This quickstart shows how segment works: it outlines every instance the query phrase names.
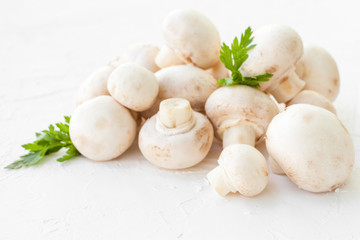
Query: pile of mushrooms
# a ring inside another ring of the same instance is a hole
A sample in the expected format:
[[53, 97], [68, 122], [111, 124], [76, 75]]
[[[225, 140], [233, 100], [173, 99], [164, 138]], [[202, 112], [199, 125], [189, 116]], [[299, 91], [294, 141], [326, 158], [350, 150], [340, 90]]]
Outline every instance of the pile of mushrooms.
[[[206, 175], [209, 182], [221, 196], [237, 192], [248, 197], [257, 195], [265, 189], [269, 180], [269, 166], [276, 174], [286, 174], [299, 188], [312, 192], [332, 191], [345, 183], [351, 172], [354, 161], [354, 148], [350, 135], [336, 115], [336, 110], [332, 103], [339, 92], [339, 73], [335, 61], [325, 49], [314, 45], [303, 46], [302, 39], [294, 29], [284, 25], [268, 25], [254, 31], [254, 42], [257, 46], [248, 52], [249, 57], [239, 69], [243, 76], [250, 77], [266, 73], [273, 74], [269, 81], [260, 83], [260, 88], [242, 85], [230, 86], [220, 86], [216, 84], [219, 79], [229, 77], [230, 73], [219, 59], [221, 44], [219, 33], [213, 23], [200, 12], [189, 9], [181, 9], [170, 12], [163, 22], [162, 29], [165, 44], [160, 48], [151, 44], [135, 44], [120, 56], [95, 72], [81, 85], [76, 98], [76, 108], [70, 123], [70, 137], [78, 151], [87, 158], [96, 161], [104, 161], [116, 159], [132, 145], [137, 135], [139, 148], [144, 157], [151, 163], [164, 169], [182, 169], [191, 167], [204, 160], [213, 143], [214, 136], [223, 142], [223, 151], [219, 153], [218, 166]], [[263, 140], [267, 144], [268, 160], [255, 146]]]

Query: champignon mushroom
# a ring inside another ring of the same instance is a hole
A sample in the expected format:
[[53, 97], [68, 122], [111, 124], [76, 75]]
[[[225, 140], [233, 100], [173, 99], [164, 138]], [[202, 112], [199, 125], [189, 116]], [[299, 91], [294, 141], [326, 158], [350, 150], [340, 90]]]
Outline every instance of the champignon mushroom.
[[338, 95], [340, 82], [339, 81], [340, 77], [336, 62], [330, 54], [324, 49], [318, 46], [314, 45], [306, 45], [304, 50], [304, 54], [300, 60], [296, 64], [296, 72], [300, 78], [306, 82], [305, 88], [303, 89], [313, 90], [321, 94], [327, 98], [331, 101], [334, 101]]
[[334, 190], [343, 184], [350, 175], [354, 162], [354, 148], [351, 137], [343, 125], [336, 116], [332, 113], [319, 107], [306, 104], [296, 104], [289, 107], [283, 112], [274, 117], [269, 126], [266, 135], [266, 144], [269, 155], [275, 160], [290, 179], [293, 182], [300, 188], [312, 192], [324, 192]]
[[[255, 143], [259, 141], [265, 132], [270, 121], [279, 111], [277, 104], [266, 94], [254, 88], [247, 86], [231, 86], [219, 88], [211, 94], [206, 103], [205, 107], [206, 113], [215, 127], [218, 137], [223, 140], [224, 154], [221, 154], [219, 162], [220, 166], [211, 171], [208, 175], [209, 183], [213, 185], [218, 193], [223, 196], [230, 192], [238, 191], [245, 196], [254, 196], [260, 193], [266, 186], [268, 179], [268, 170], [265, 159], [255, 148]], [[230, 186], [237, 186], [232, 189], [228, 184], [224, 184], [225, 174], [230, 180]], [[248, 171], [247, 175], [242, 173]], [[231, 166], [235, 166], [232, 170]], [[230, 159], [224, 160], [226, 158]]]
[[171, 48], [170, 48], [166, 45], [164, 45], [164, 46], [160, 48], [160, 50], [155, 59], [156, 64], [161, 68], [165, 68], [170, 66], [179, 65], [185, 64], [185, 62], [180, 59]]
[[70, 122], [70, 138], [76, 148], [83, 155], [91, 160], [100, 161], [105, 161], [113, 159], [119, 156], [128, 149], [134, 140], [136, 135], [136, 123], [128, 110], [109, 96], [99, 96], [84, 103], [75, 109]]
[[114, 69], [114, 67], [113, 66], [109, 64], [101, 68], [88, 77], [82, 84], [79, 89], [76, 98], [76, 107], [84, 102], [94, 98], [98, 96], [105, 95], [110, 95], [110, 94], [107, 88], [107, 81], [111, 73]]
[[268, 183], [268, 169], [266, 161], [263, 155], [255, 148], [245, 144], [232, 144], [223, 150], [218, 160], [219, 166], [212, 170], [207, 176], [210, 183], [221, 196], [225, 196], [230, 192], [238, 192], [243, 195], [249, 197], [255, 196], [262, 192]]
[[161, 102], [159, 112], [145, 122], [139, 133], [139, 147], [143, 155], [147, 159], [153, 164], [160, 167], [168, 169], [184, 169], [195, 165], [204, 159], [210, 149], [213, 139], [213, 129], [208, 119], [203, 115], [192, 110], [188, 100], [177, 98], [171, 98]]
[[319, 93], [311, 90], [303, 90], [292, 99], [288, 104], [288, 106], [296, 104], [308, 104], [316, 106], [321, 107], [335, 114], [336, 114], [336, 110], [330, 100]]
[[159, 83], [159, 92], [158, 97], [156, 102], [148, 111], [142, 112], [142, 116], [148, 118], [154, 115], [158, 111], [160, 102], [168, 98], [182, 98], [187, 99], [190, 103], [192, 108], [196, 111], [200, 112], [204, 112], [204, 106], [207, 99], [212, 92], [217, 88], [216, 81], [209, 73], [204, 70], [194, 66], [190, 64], [186, 65], [180, 65], [168, 67], [160, 70], [155, 75]]
[[254, 42], [257, 46], [248, 53], [249, 56], [240, 69], [244, 76], [254, 76], [262, 74], [265, 72], [273, 74], [269, 81], [260, 83], [261, 87], [261, 90], [269, 92], [276, 98], [278, 102], [286, 102], [293, 98], [304, 86], [305, 82], [300, 79], [295, 72], [295, 64], [301, 57], [303, 53], [303, 46], [301, 38], [296, 31], [289, 27], [284, 25], [268, 25], [254, 32]]
[[220, 50], [220, 36], [215, 26], [211, 23], [209, 19], [199, 12], [191, 9], [180, 9], [172, 11], [168, 14], [163, 23], [162, 30], [166, 44], [170, 47], [181, 60], [187, 63], [192, 63], [197, 66], [204, 69], [209, 68], [218, 62]]
[[155, 64], [155, 59], [159, 52], [159, 48], [157, 46], [150, 44], [139, 43], [133, 45], [129, 47], [121, 57], [121, 62], [125, 63], [128, 62], [134, 63], [144, 67], [149, 70], [149, 71], [154, 72], [158, 71], [160, 69], [156, 63]]
[[256, 142], [260, 140], [266, 130], [268, 125], [273, 117], [279, 112], [277, 105], [268, 95], [252, 87], [241, 85], [236, 86], [227, 86], [219, 88], [210, 95], [206, 102], [205, 108], [206, 114], [214, 125], [218, 137], [223, 140], [223, 148], [234, 143], [245, 143], [254, 146]]
[[111, 74], [108, 80], [108, 89], [112, 97], [124, 106], [132, 110], [137, 111], [143, 111], [149, 109], [154, 103], [158, 94], [159, 89], [159, 85], [154, 73], [139, 65], [131, 63], [126, 63], [117, 67]]

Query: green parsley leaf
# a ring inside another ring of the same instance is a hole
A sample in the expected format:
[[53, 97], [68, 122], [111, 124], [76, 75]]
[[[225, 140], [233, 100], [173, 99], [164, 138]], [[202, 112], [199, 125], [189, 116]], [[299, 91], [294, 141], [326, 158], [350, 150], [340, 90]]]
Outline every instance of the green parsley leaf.
[[65, 123], [57, 123], [55, 124], [58, 129], [57, 131], [53, 124], [49, 126], [48, 130], [44, 130], [39, 133], [36, 133], [36, 139], [34, 142], [22, 145], [24, 149], [29, 151], [29, 153], [20, 157], [20, 159], [5, 167], [9, 169], [17, 169], [28, 166], [35, 165], [41, 162], [44, 158], [46, 156], [59, 151], [60, 149], [65, 148], [67, 149], [66, 154], [56, 160], [62, 162], [66, 161], [80, 154], [73, 144], [70, 138], [69, 131], [70, 116], [65, 116]]
[[235, 85], [246, 85], [254, 87], [260, 87], [259, 81], [260, 82], [268, 81], [273, 74], [267, 73], [260, 75], [249, 77], [244, 77], [239, 70], [243, 63], [247, 60], [248, 56], [248, 51], [254, 48], [257, 45], [252, 44], [254, 37], [252, 37], [253, 31], [249, 26], [241, 36], [240, 43], [236, 36], [233, 42], [230, 47], [224, 43], [223, 44], [220, 51], [220, 59], [224, 66], [231, 71], [231, 78], [223, 78], [217, 81], [217, 85], [226, 85], [230, 86]]

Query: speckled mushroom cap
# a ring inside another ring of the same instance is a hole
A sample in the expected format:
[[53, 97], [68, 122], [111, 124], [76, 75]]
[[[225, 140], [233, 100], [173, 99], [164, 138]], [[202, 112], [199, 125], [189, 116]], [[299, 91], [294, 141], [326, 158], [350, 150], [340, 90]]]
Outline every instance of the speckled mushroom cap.
[[321, 94], [327, 98], [331, 101], [335, 100], [339, 92], [340, 80], [339, 72], [335, 61], [329, 53], [324, 49], [318, 46], [314, 45], [306, 45], [304, 50], [304, 54], [301, 59], [297, 62], [296, 67], [296, 72], [300, 78], [306, 82], [305, 89], [312, 90], [317, 92]]
[[268, 82], [260, 82], [261, 90], [266, 90], [269, 86], [282, 80], [281, 78], [284, 73], [293, 67], [296, 62], [300, 59], [303, 53], [303, 47], [302, 40], [298, 33], [290, 27], [285, 25], [267, 25], [255, 31], [254, 32], [254, 43], [256, 47], [249, 51], [249, 56], [240, 69], [244, 76], [253, 76], [271, 72], [273, 75]]
[[164, 20], [162, 28], [163, 36], [168, 46], [173, 49], [176, 54], [184, 61], [188, 63], [192, 63], [201, 68], [206, 69], [217, 63], [220, 51], [220, 36], [215, 26], [211, 23], [209, 19], [199, 12], [191, 9], [180, 9], [170, 12]]
[[205, 158], [211, 147], [213, 139], [213, 129], [211, 124], [205, 116], [197, 112], [193, 112], [194, 124], [191, 128], [184, 131], [182, 126], [178, 128], [169, 129], [162, 125], [158, 118], [158, 113], [146, 121], [139, 133], [139, 147], [144, 157], [157, 166], [168, 169], [184, 169], [196, 165]]
[[203, 112], [205, 103], [210, 94], [217, 88], [216, 81], [211, 74], [202, 69], [201, 69], [190, 64], [185, 65], [180, 65], [168, 67], [160, 70], [155, 75], [159, 83], [159, 92], [158, 97], [156, 102], [149, 110], [142, 113], [145, 118], [148, 118], [152, 116], [158, 111], [160, 102], [165, 99], [172, 98], [182, 98], [187, 99], [190, 103], [192, 108], [195, 111]]
[[213, 124], [217, 132], [218, 137], [222, 140], [222, 135], [225, 130], [242, 122], [245, 122], [253, 125], [257, 133], [257, 138], [261, 137], [265, 132], [270, 121], [279, 111], [276, 103], [266, 94], [255, 88], [242, 85], [237, 86], [228, 86], [222, 87], [213, 92], [208, 99], [205, 106], [205, 110], [207, 115]]
[[74, 110], [70, 123], [70, 136], [73, 143], [80, 153], [91, 160], [100, 161], [104, 161], [113, 159], [119, 156], [128, 149], [134, 140], [136, 135], [136, 123], [129, 111], [110, 96], [99, 96], [84, 103]]
[[150, 44], [142, 43], [138, 43], [129, 47], [124, 53], [121, 57], [121, 62], [124, 63], [128, 62], [135, 63], [146, 68], [147, 69], [152, 72], [156, 72], [160, 69], [158, 65], [155, 63], [155, 59], [158, 53], [159, 53], [159, 49], [157, 46]]
[[311, 192], [320, 192], [331, 191], [342, 185], [350, 175], [354, 162], [354, 148], [351, 137], [343, 125], [335, 115], [328, 111], [322, 108], [306, 104], [296, 104], [289, 107], [283, 112], [274, 117], [269, 126], [266, 135], [266, 144], [269, 155], [276, 161], [286, 174], [298, 187]]

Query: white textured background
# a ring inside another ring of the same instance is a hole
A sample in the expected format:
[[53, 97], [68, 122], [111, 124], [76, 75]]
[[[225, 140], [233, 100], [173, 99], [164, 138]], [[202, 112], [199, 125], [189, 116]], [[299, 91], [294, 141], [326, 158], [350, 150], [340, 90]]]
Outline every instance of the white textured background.
[[[327, 1], [323, 0], [283, 1], [204, 1], [187, 0], [177, 1], [142, 1], [136, 0], [98, 1], [0, 0], [0, 240], [111, 239], [360, 239], [359, 217], [360, 213], [360, 124], [360, 73], [360, 41], [358, 1]], [[223, 40], [229, 42], [249, 25], [255, 28], [268, 23], [283, 23], [294, 27], [306, 42], [316, 43], [328, 49], [337, 61], [341, 75], [341, 92], [335, 103], [340, 118], [352, 134], [356, 149], [356, 163], [354, 171], [347, 184], [335, 193], [313, 194], [298, 189], [285, 177], [271, 175], [269, 187], [260, 196], [250, 199], [235, 194], [222, 199], [209, 187], [204, 176], [214, 165], [220, 147], [215, 146], [208, 159], [197, 167], [184, 171], [165, 171], [152, 166], [138, 154], [137, 145], [117, 160], [106, 163], [93, 163], [81, 157], [63, 164], [57, 163], [52, 156], [39, 166], [11, 171], [2, 168], [24, 153], [19, 145], [33, 140], [34, 132], [46, 128], [49, 124], [62, 120], [62, 116], [71, 114], [74, 108], [74, 95], [80, 83], [92, 72], [135, 42], [147, 42], [161, 45], [161, 22], [168, 11], [180, 7], [190, 7], [200, 10], [211, 19], [218, 28]]]

